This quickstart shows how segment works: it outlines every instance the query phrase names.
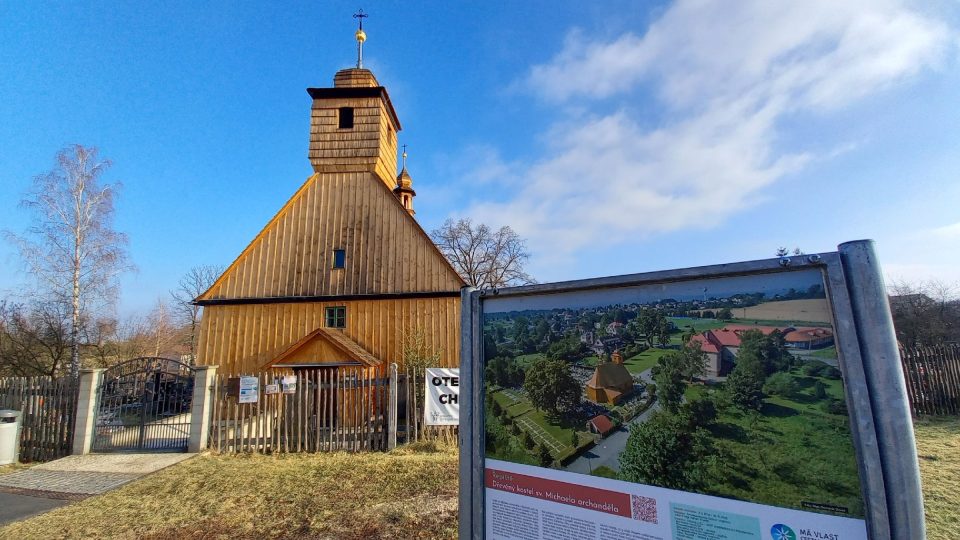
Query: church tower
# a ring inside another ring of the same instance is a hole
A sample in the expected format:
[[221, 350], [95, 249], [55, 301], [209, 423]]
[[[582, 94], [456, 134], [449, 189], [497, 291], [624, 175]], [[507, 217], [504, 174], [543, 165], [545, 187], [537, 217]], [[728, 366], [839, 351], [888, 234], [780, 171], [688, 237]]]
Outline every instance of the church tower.
[[[460, 290], [465, 283], [413, 216], [413, 182], [405, 167], [397, 174], [397, 133], [401, 126], [386, 90], [362, 64], [362, 47], [366, 37], [361, 27], [357, 32], [357, 66], [337, 71], [331, 88], [308, 88], [312, 101], [309, 157], [313, 172], [208, 290], [195, 299], [203, 308], [197, 348], [199, 365], [220, 365], [220, 373], [232, 376], [254, 373], [280, 374], [295, 370], [334, 374], [344, 369], [385, 376], [392, 361], [403, 367], [405, 337], [422, 328], [428, 349], [442, 353], [436, 365], [453, 368], [459, 362], [460, 330]], [[354, 398], [344, 398], [337, 406], [349, 411]]]
[[396, 185], [395, 179], [397, 147], [397, 133], [402, 129], [386, 89], [378, 83], [371, 71], [362, 67], [362, 47], [367, 35], [363, 31], [362, 26], [357, 30], [358, 54], [356, 67], [340, 70], [334, 75], [334, 88], [307, 88], [308, 93], [313, 100], [311, 118], [309, 157], [314, 171], [320, 173], [373, 172], [392, 190]]

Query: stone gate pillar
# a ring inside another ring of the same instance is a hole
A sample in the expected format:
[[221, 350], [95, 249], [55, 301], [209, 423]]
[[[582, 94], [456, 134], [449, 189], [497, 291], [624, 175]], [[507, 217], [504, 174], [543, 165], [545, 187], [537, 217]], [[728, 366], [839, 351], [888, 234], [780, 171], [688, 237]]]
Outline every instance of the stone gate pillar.
[[103, 379], [104, 368], [80, 369], [78, 396], [72, 452], [73, 455], [89, 454], [91, 449], [95, 433], [95, 424], [98, 405], [99, 390]]
[[218, 366], [199, 366], [194, 368], [194, 383], [191, 410], [191, 419], [188, 452], [196, 453], [207, 449], [212, 411], [212, 398], [213, 386]]

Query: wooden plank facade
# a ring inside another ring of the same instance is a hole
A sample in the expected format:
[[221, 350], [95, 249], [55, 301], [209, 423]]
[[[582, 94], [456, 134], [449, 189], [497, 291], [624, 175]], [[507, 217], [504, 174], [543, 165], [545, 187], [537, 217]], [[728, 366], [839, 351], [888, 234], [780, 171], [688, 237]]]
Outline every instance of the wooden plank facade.
[[[430, 340], [434, 350], [441, 351], [441, 367], [456, 367], [459, 363], [460, 297], [445, 298], [385, 300], [310, 302], [259, 304], [215, 305], [204, 308], [198, 352], [198, 363], [220, 366], [220, 372], [231, 374], [252, 373], [262, 369], [307, 335], [325, 324], [325, 307], [345, 306], [347, 321], [342, 333], [385, 364], [393, 362], [401, 363], [401, 346], [404, 334], [419, 326]], [[302, 366], [308, 364], [311, 353], [316, 364], [338, 364], [351, 363], [347, 356], [328, 343], [308, 344], [301, 351], [286, 359], [285, 364]], [[312, 354], [308, 348], [317, 350]]]
[[340, 366], [361, 367], [383, 375], [391, 362], [401, 364], [404, 335], [422, 330], [432, 349], [440, 352], [442, 366], [458, 366], [460, 322], [459, 289], [465, 284], [420, 226], [394, 192], [398, 184], [396, 151], [400, 125], [387, 93], [367, 69], [347, 69], [336, 74], [334, 88], [307, 89], [313, 99], [309, 156], [314, 172], [213, 285], [196, 302], [204, 307], [199, 333], [198, 364], [219, 366], [224, 375], [248, 374], [267, 369], [286, 370]]

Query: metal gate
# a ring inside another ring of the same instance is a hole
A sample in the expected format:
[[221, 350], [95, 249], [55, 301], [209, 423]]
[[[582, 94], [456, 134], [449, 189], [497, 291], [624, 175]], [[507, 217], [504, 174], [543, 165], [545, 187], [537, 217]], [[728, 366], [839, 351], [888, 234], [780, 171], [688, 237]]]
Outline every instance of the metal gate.
[[174, 360], [162, 358], [146, 357], [126, 361], [107, 369], [104, 373], [98, 393], [98, 404], [92, 450], [96, 452], [131, 451], [186, 451], [190, 432], [190, 418], [194, 381], [193, 370], [190, 366]]

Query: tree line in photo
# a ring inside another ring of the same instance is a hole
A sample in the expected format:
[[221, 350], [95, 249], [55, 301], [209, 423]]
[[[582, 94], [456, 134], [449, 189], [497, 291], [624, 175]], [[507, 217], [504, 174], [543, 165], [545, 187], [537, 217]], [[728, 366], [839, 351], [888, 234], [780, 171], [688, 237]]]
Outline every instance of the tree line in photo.
[[[712, 388], [699, 386], [700, 392], [690, 393], [688, 387], [702, 372], [698, 348], [689, 346], [660, 358], [653, 372], [660, 409], [643, 422], [632, 426], [626, 448], [620, 456], [620, 471], [617, 477], [626, 481], [722, 496], [743, 496], [753, 487], [761, 492], [753, 501], [800, 508], [799, 495], [791, 495], [798, 485], [816, 492], [806, 484], [823, 480], [805, 477], [803, 470], [809, 464], [814, 471], [822, 462], [837, 461], [825, 467], [842, 471], [833, 477], [836, 484], [820, 490], [824, 498], [829, 493], [842, 493], [846, 500], [853, 500], [851, 512], [862, 511], [862, 505], [856, 501], [859, 488], [844, 399], [829, 395], [826, 381], [840, 381], [841, 375], [837, 368], [815, 360], [802, 362], [788, 352], [782, 334], [776, 331], [766, 335], [757, 330], [743, 332], [735, 366], [726, 381]], [[821, 437], [817, 430], [828, 431], [834, 438], [822, 448], [810, 437]], [[817, 406], [818, 410], [796, 411], [790, 408], [794, 401]], [[800, 434], [796, 448], [791, 447], [787, 429]], [[782, 484], [793, 484], [788, 491]], [[738, 444], [724, 444], [738, 439]]]

